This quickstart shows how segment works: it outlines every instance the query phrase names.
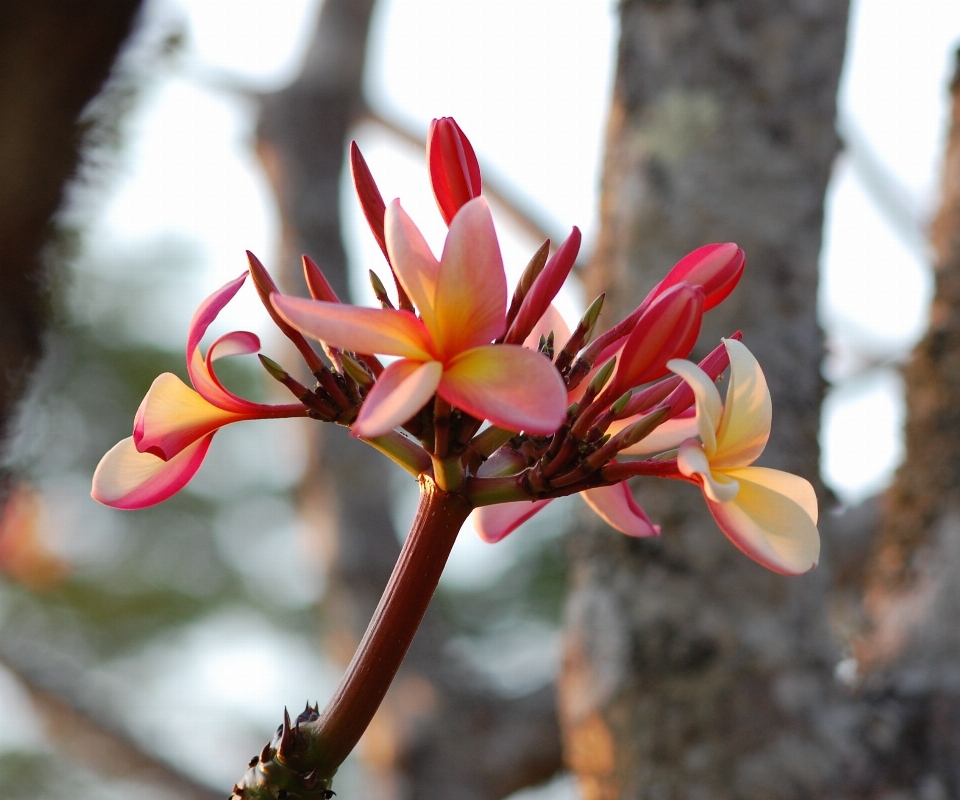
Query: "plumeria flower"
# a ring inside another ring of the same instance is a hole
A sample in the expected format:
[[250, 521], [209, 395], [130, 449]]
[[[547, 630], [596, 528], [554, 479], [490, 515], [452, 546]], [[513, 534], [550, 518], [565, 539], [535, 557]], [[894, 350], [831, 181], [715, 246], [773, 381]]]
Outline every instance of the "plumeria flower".
[[254, 419], [307, 416], [309, 410], [302, 404], [265, 405], [245, 400], [226, 389], [215, 374], [214, 361], [226, 356], [255, 353], [261, 348], [258, 336], [247, 331], [235, 331], [218, 338], [209, 348], [204, 359], [198, 345], [211, 324], [225, 305], [233, 298], [248, 276], [244, 273], [209, 296], [199, 307], [190, 324], [187, 348], [187, 368], [193, 389], [172, 373], [163, 373], [155, 379], [136, 415], [133, 435], [119, 442], [103, 457], [94, 474], [92, 496], [101, 503], [120, 509], [138, 509], [163, 501], [183, 488], [199, 469], [216, 431], [229, 423]]
[[566, 391], [560, 375], [544, 356], [517, 345], [492, 344], [505, 333], [507, 290], [503, 264], [489, 208], [483, 197], [466, 202], [452, 219], [441, 258], [437, 261], [416, 226], [396, 200], [387, 206], [384, 220], [385, 244], [391, 266], [405, 292], [420, 314], [405, 310], [364, 308], [277, 295], [272, 298], [275, 308], [290, 325], [332, 347], [356, 352], [400, 357], [384, 370], [367, 396], [352, 431], [355, 436], [376, 437], [408, 422], [435, 395], [479, 420], [487, 419], [503, 429], [549, 435], [561, 425], [566, 411]]
[[771, 429], [771, 399], [764, 376], [755, 358], [740, 341], [722, 340], [730, 357], [731, 373], [726, 402], [722, 403], [714, 381], [695, 364], [681, 360], [670, 361], [668, 367], [688, 383], [695, 395], [699, 439], [689, 438], [680, 445], [677, 461], [679, 472], [701, 486], [710, 511], [720, 528], [739, 549], [762, 565], [778, 573], [792, 575], [804, 573], [818, 564], [820, 544], [817, 527], [818, 507], [815, 492], [809, 482], [797, 476], [777, 470], [751, 466], [764, 450]]

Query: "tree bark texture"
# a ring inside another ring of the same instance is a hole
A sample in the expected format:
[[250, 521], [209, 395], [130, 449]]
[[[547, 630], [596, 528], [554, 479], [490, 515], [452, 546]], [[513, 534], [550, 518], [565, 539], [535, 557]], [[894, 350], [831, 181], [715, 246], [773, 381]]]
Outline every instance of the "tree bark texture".
[[[626, 314], [684, 253], [709, 242], [735, 241], [746, 251], [747, 269], [738, 290], [705, 318], [701, 347], [709, 348], [738, 329], [766, 373], [774, 404], [774, 432], [760, 464], [794, 472], [812, 480], [826, 501], [818, 476], [822, 341], [816, 318], [817, 276], [825, 191], [839, 143], [834, 128], [835, 100], [843, 56], [848, 8], [846, 0], [791, 0], [779, 4], [750, 0], [628, 0], [621, 4], [621, 40], [607, 143], [598, 249], [586, 279], [592, 294], [608, 292], [607, 325]], [[576, 774], [585, 800], [712, 798], [752, 799], [828, 797], [822, 788], [837, 776], [842, 756], [834, 745], [842, 722], [829, 716], [837, 657], [825, 611], [830, 573], [826, 564], [803, 578], [781, 578], [754, 564], [727, 542], [711, 520], [695, 486], [670, 482], [638, 485], [638, 499], [664, 530], [661, 541], [633, 540], [606, 530], [583, 530], [572, 538], [573, 590], [568, 602], [560, 702], [567, 761]]]
[[[554, 692], [547, 688], [522, 698], [506, 698], [477, 684], [442, 653], [449, 633], [438, 616], [428, 612], [397, 679], [360, 746], [362, 758], [378, 778], [378, 797], [426, 800], [495, 800], [553, 775], [562, 765]], [[346, 257], [340, 233], [340, 183], [348, 132], [364, 110], [361, 87], [372, 0], [325, 0], [314, 39], [301, 75], [291, 86], [262, 100], [257, 149], [275, 189], [283, 218], [283, 269], [287, 288], [300, 287], [299, 254], [308, 253], [321, 267], [342, 299], [349, 298]], [[302, 491], [305, 513], [319, 533], [328, 559], [328, 585], [324, 601], [328, 648], [344, 665], [350, 659], [386, 585], [400, 549], [391, 514], [392, 503], [388, 464], [382, 455], [338, 429], [325, 425]], [[372, 266], [386, 279], [386, 264]]]
[[881, 520], [872, 557], [865, 560], [864, 591], [865, 630], [853, 649], [859, 671], [860, 695], [870, 704], [872, 725], [866, 729], [862, 748], [871, 756], [867, 767], [853, 771], [848, 780], [861, 797], [881, 797], [885, 792], [919, 800], [960, 797], [960, 639], [957, 624], [960, 603], [960, 268], [960, 55], [951, 88], [953, 111], [944, 164], [941, 208], [931, 229], [936, 285], [928, 331], [916, 348], [904, 373], [907, 400], [906, 455], [894, 483], [881, 502]]
[[140, 6], [140, 0], [36, 1], [3, 0], [0, 4], [0, 161], [3, 165], [3, 179], [0, 183], [0, 435], [2, 439], [31, 369], [41, 356], [43, 331], [50, 313], [47, 267], [42, 250], [55, 231], [51, 220], [63, 201], [65, 188], [79, 166], [85, 130], [79, 119], [86, 106], [100, 92], [121, 47], [131, 31]]

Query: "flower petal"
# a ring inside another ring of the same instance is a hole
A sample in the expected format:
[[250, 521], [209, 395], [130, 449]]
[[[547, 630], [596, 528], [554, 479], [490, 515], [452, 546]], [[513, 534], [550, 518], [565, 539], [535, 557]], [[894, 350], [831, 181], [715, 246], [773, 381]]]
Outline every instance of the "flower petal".
[[386, 309], [361, 308], [345, 304], [324, 302], [276, 294], [271, 297], [274, 307], [287, 322], [302, 332], [331, 346], [360, 353], [394, 355], [419, 361], [433, 360], [430, 336], [422, 322], [409, 312]]
[[226, 356], [250, 354], [260, 350], [260, 340], [255, 334], [245, 331], [234, 331], [219, 338], [209, 348], [205, 359], [201, 356], [199, 347], [194, 349], [192, 357], [188, 363], [188, 371], [192, 383], [197, 392], [208, 402], [222, 409], [239, 413], [253, 413], [261, 409], [270, 409], [271, 406], [254, 403], [244, 399], [227, 390], [219, 380], [213, 368], [213, 362]]
[[379, 377], [364, 402], [359, 415], [352, 429], [352, 435], [370, 438], [380, 436], [407, 422], [427, 403], [436, 391], [441, 378], [442, 366], [439, 362], [431, 361], [424, 363], [404, 359], [389, 365]]
[[163, 373], [154, 380], [136, 415], [134, 437], [138, 451], [166, 461], [171, 459], [194, 442], [226, 424], [249, 418], [251, 416], [222, 409], [211, 404], [172, 373]]
[[792, 500], [803, 508], [815, 524], [818, 522], [818, 503], [816, 494], [810, 482], [798, 476], [783, 471], [760, 467], [744, 467], [746, 468], [724, 470], [724, 474], [736, 480], [745, 480], [765, 487]]
[[772, 414], [771, 400], [765, 379], [757, 361], [747, 348], [740, 341], [724, 339], [723, 342], [730, 356], [731, 372], [722, 418], [717, 429], [717, 450], [710, 458], [713, 469], [747, 466], [757, 459], [763, 451], [770, 434]]
[[[698, 435], [698, 424], [695, 414], [687, 413], [670, 419], [657, 426], [653, 432], [635, 444], [620, 451], [621, 454], [640, 455], [658, 453], [676, 448], [687, 439], [693, 438]], [[643, 415], [635, 415], [612, 423], [607, 432], [614, 435], [631, 424], [639, 420]]]
[[393, 200], [387, 207], [385, 214], [385, 228], [386, 242], [391, 264], [397, 277], [429, 329], [433, 331], [436, 288], [439, 264], [416, 225], [400, 205], [399, 200]]
[[541, 336], [547, 337], [553, 331], [556, 345], [558, 349], [570, 338], [571, 332], [564, 319], [555, 306], [551, 304], [541, 316], [523, 342], [523, 346], [534, 351], [538, 349]]
[[622, 482], [611, 486], [593, 488], [580, 493], [585, 502], [610, 526], [627, 535], [642, 538], [660, 535], [660, 527], [653, 524], [640, 506], [636, 503], [626, 482]]
[[728, 477], [725, 473], [713, 471], [701, 444], [694, 439], [689, 439], [680, 445], [677, 461], [677, 465], [680, 473], [688, 477], [699, 476], [704, 493], [710, 501], [719, 502], [729, 502], [736, 497], [739, 489], [737, 481]]
[[757, 469], [743, 469], [736, 472], [741, 489], [734, 500], [726, 503], [716, 503], [708, 500], [708, 506], [719, 527], [740, 550], [765, 567], [781, 574], [792, 575], [803, 574], [818, 564], [820, 546], [819, 535], [813, 519], [807, 509], [793, 499], [763, 483], [749, 479], [753, 477], [770, 484], [769, 475], [756, 475]]
[[540, 434], [552, 433], [560, 426], [566, 415], [566, 389], [558, 372], [543, 355], [516, 345], [487, 345], [469, 350], [455, 359], [446, 368], [437, 391], [445, 400], [479, 419], [488, 419], [494, 424], [505, 429]]
[[91, 496], [100, 503], [119, 509], [139, 509], [161, 502], [182, 489], [198, 470], [206, 454], [214, 434], [210, 433], [182, 450], [170, 460], [165, 461], [151, 454], [138, 451], [132, 436], [124, 439], [107, 452], [100, 462], [94, 474]]
[[504, 332], [507, 292], [506, 280], [500, 249], [489, 208], [483, 197], [467, 202], [453, 218], [440, 262], [435, 299], [435, 326], [424, 320], [432, 334], [442, 360], [446, 361], [469, 349], [490, 343]]
[[485, 506], [475, 509], [472, 514], [472, 522], [475, 529], [482, 540], [492, 544], [500, 541], [537, 513], [552, 500], [548, 499], [533, 501], [521, 501]]
[[703, 246], [693, 251], [679, 261], [651, 293], [654, 297], [665, 291], [670, 287], [684, 281], [694, 285], [702, 286], [705, 294], [704, 312], [714, 307], [724, 300], [735, 288], [743, 272], [745, 261], [744, 253], [733, 243], [723, 243]]
[[197, 309], [191, 321], [188, 331], [186, 354], [188, 369], [194, 352], [198, 347], [208, 328], [226, 304], [232, 299], [242, 286], [248, 273], [244, 271], [242, 275], [226, 284], [206, 298]]
[[698, 428], [702, 443], [707, 456], [711, 456], [716, 450], [716, 430], [720, 423], [723, 411], [723, 407], [717, 387], [707, 374], [697, 365], [685, 360], [675, 359], [668, 362], [667, 367], [686, 381], [694, 393], [696, 403]]

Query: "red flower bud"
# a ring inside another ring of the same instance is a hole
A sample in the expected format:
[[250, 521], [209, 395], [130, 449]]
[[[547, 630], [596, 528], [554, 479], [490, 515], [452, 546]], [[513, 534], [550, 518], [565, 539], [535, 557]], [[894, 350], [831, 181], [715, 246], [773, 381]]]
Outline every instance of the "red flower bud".
[[432, 120], [428, 133], [426, 153], [430, 178], [440, 212], [448, 226], [459, 209], [470, 200], [479, 196], [481, 192], [481, 179], [479, 165], [472, 146], [453, 118], [446, 117]]
[[671, 287], [684, 281], [692, 285], [702, 287], [705, 295], [703, 311], [707, 311], [722, 302], [733, 290], [741, 277], [745, 263], [745, 253], [733, 243], [703, 245], [681, 259], [651, 293], [651, 299], [655, 298]]

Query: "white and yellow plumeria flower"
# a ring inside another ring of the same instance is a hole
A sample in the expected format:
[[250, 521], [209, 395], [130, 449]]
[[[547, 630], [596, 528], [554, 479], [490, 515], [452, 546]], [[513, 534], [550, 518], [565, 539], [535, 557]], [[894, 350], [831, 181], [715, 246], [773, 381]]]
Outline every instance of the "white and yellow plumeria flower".
[[714, 383], [696, 364], [676, 358], [668, 363], [669, 368], [689, 384], [695, 395], [699, 439], [686, 439], [679, 448], [678, 465], [679, 472], [701, 485], [710, 511], [722, 531], [744, 553], [765, 567], [782, 574], [799, 575], [817, 566], [820, 544], [817, 527], [818, 507], [814, 490], [809, 482], [792, 474], [767, 468], [750, 466], [762, 453], [770, 434], [772, 409], [769, 391], [758, 361], [740, 341], [725, 339], [724, 344], [730, 357], [731, 375], [724, 405]]

